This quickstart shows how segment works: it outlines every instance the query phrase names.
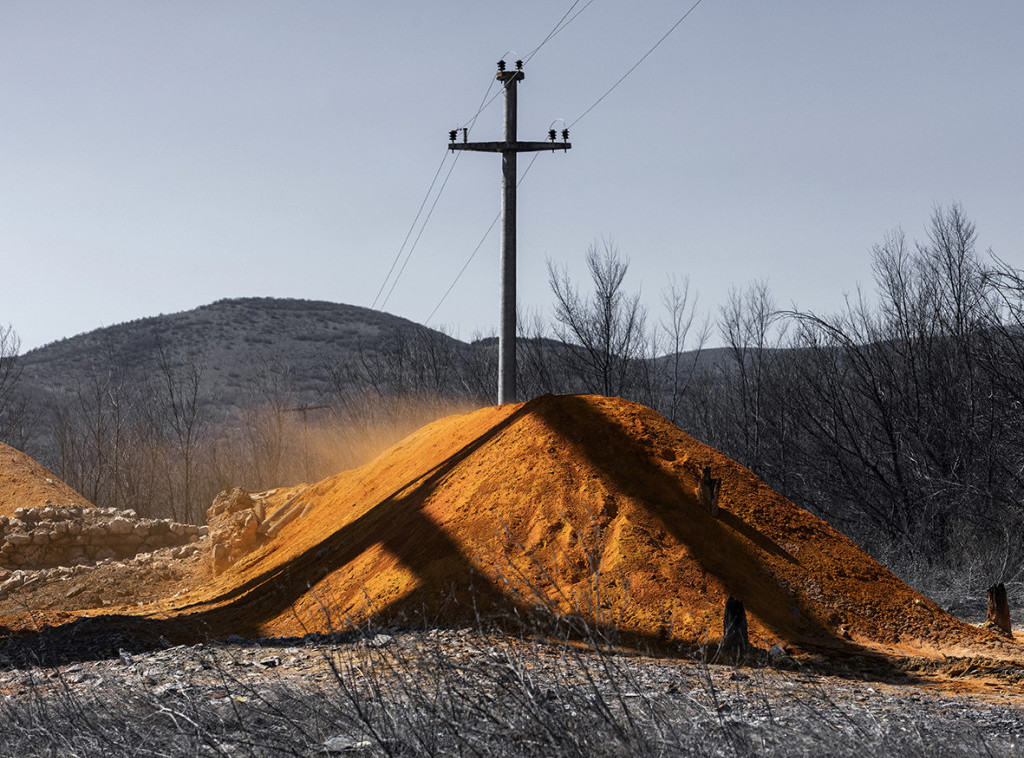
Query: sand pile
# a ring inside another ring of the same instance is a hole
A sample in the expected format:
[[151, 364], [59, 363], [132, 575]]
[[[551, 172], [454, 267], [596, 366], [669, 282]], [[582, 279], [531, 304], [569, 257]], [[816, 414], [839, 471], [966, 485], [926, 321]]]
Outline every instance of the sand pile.
[[49, 505], [76, 505], [82, 507], [93, 507], [83, 496], [61, 481], [41, 465], [25, 454], [5, 444], [0, 441], [0, 516], [13, 516], [16, 509], [41, 507]]
[[[396, 618], [452, 624], [544, 609], [586, 620], [593, 628], [616, 629], [632, 640], [697, 645], [721, 637], [723, 607], [730, 594], [742, 600], [748, 612], [751, 641], [763, 648], [776, 644], [805, 649], [877, 650], [922, 656], [946, 653], [1018, 656], [1020, 648], [958, 621], [908, 587], [833, 528], [784, 499], [744, 467], [695, 440], [647, 408], [623, 400], [588, 396], [547, 396], [519, 405], [496, 407], [442, 419], [418, 431], [370, 463], [310, 486], [264, 493], [255, 499], [260, 516], [231, 515], [256, 535], [251, 548], [205, 586], [146, 612], [170, 640], [213, 635], [273, 636], [333, 631]], [[701, 478], [721, 480], [717, 513], [711, 513], [701, 497]], [[301, 514], [285, 523], [260, 522], [270, 513]]]

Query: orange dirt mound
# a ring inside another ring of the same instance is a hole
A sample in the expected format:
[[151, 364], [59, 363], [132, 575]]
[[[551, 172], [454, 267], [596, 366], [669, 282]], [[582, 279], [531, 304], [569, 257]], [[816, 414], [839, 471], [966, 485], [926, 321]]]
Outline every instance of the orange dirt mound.
[[42, 507], [46, 505], [68, 505], [73, 504], [83, 507], [93, 507], [83, 496], [60, 480], [33, 459], [12, 447], [0, 442], [0, 516], [12, 516], [17, 508]]
[[[431, 423], [364, 466], [307, 487], [278, 491], [266, 508], [301, 505], [303, 513], [202, 588], [148, 610], [149, 619], [173, 626], [178, 640], [193, 634], [266, 636], [335, 631], [402, 616], [443, 623], [471, 623], [478, 613], [493, 618], [505, 612], [529, 613], [539, 607], [586, 620], [593, 627], [614, 628], [634, 640], [698, 644], [720, 638], [724, 602], [730, 594], [745, 602], [752, 643], [808, 649], [921, 655], [966, 654], [1017, 659], [1020, 647], [956, 620], [903, 583], [835, 529], [781, 497], [747, 469], [691, 437], [648, 408], [623, 400], [591, 396], [545, 396], [522, 404], [488, 408]], [[701, 505], [697, 488], [704, 468], [722, 481], [716, 516]]]

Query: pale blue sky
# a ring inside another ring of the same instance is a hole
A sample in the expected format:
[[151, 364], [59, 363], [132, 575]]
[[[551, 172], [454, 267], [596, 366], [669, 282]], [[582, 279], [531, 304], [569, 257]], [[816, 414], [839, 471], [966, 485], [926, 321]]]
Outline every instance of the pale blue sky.
[[[525, 56], [538, 45], [573, 2], [350, 2], [341, 0], [198, 2], [0, 0], [0, 323], [11, 323], [26, 349], [98, 327], [238, 296], [302, 297], [370, 306], [446, 151], [447, 132], [473, 116], [503, 54]], [[779, 304], [826, 311], [839, 307], [844, 293], [870, 280], [869, 249], [896, 225], [920, 239], [934, 205], [959, 201], [978, 227], [981, 247], [1024, 267], [1024, 43], [1024, 4], [1017, 0], [863, 2], [704, 0], [688, 19], [611, 95], [573, 127], [569, 154], [540, 154], [521, 188], [519, 213], [520, 303], [525, 309], [549, 308], [545, 261], [549, 257], [582, 274], [583, 252], [596, 238], [611, 237], [632, 261], [629, 285], [643, 291], [655, 312], [666, 274], [688, 275], [708, 311], [723, 302], [730, 287], [766, 278]], [[529, 60], [520, 93], [520, 139], [543, 139], [553, 118], [574, 121], [680, 18], [693, 0], [630, 3], [597, 0]], [[499, 209], [499, 157], [464, 152], [385, 310], [423, 323]], [[432, 322], [466, 338], [495, 329], [498, 235], [494, 232]], [[471, 139], [500, 138], [501, 98], [480, 115]]]

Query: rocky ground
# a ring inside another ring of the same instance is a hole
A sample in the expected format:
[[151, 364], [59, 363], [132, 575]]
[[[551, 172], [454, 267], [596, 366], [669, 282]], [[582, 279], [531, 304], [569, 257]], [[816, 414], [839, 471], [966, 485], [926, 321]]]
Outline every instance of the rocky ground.
[[[1012, 755], [1024, 752], [1024, 698], [1019, 694], [1023, 671], [976, 671], [970, 694], [948, 686], [957, 665], [966, 673], [972, 664], [962, 661], [914, 669], [913, 661], [884, 673], [872, 662], [852, 661], [825, 670], [815, 659], [750, 660], [734, 666], [492, 636], [474, 630], [386, 630], [361, 637], [243, 640], [122, 654], [110, 660], [84, 660], [52, 668], [0, 666], [0, 717], [9, 736], [1, 755], [70, 754], [89, 747], [103, 728], [109, 755], [132, 754], [264, 755], [299, 754], [423, 755], [428, 754], [567, 755], [626, 754], [805, 755], [917, 754], [922, 755]], [[64, 730], [40, 741], [41, 724], [85, 708], [95, 719], [75, 717]]]
[[70, 611], [143, 604], [150, 601], [175, 596], [209, 576], [209, 557], [204, 538], [195, 543], [156, 550], [120, 560], [106, 558], [95, 563], [30, 570], [0, 571], [0, 616], [21, 614], [33, 609], [45, 609], [49, 611]]

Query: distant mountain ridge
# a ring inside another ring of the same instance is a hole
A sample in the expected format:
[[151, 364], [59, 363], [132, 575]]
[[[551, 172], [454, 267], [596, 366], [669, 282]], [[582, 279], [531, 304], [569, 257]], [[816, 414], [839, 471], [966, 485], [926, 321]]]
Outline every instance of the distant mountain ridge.
[[[223, 419], [266, 400], [269, 394], [286, 397], [290, 408], [331, 403], [340, 392], [357, 392], [372, 386], [386, 395], [425, 390], [491, 399], [496, 380], [496, 337], [466, 342], [403, 318], [358, 306], [324, 301], [262, 297], [224, 299], [186, 311], [143, 318], [87, 332], [31, 350], [21, 356], [22, 386], [36, 409], [52, 411], [74, 406], [76, 393], [109, 391], [110, 387], [148, 382], [158, 387], [157, 396], [165, 396], [168, 370], [180, 381], [196, 371], [205, 408], [212, 420]], [[684, 364], [695, 358], [698, 371], [720, 372], [730, 361], [726, 348], [716, 348], [685, 354]], [[556, 339], [520, 339], [521, 344], [547, 363], [574, 349]], [[671, 356], [659, 356], [654, 363], [663, 369]], [[519, 371], [531, 370], [521, 358]], [[567, 391], [553, 386], [540, 391]]]
[[270, 370], [286, 371], [296, 380], [289, 388], [299, 403], [318, 402], [329, 379], [328, 366], [376, 356], [391, 349], [401, 340], [428, 339], [444, 343], [448, 350], [470, 350], [468, 344], [408, 320], [369, 308], [321, 301], [256, 297], [220, 300], [188, 311], [139, 319], [99, 329], [54, 342], [22, 355], [23, 383], [35, 395], [64, 394], [88, 383], [92, 376], [120, 372], [127, 376], [159, 375], [163, 362], [179, 367], [191, 363], [201, 367], [203, 389], [209, 391], [220, 407], [242, 407], [254, 384]]
[[[350, 305], [294, 299], [244, 298], [220, 301], [183, 312], [140, 319], [84, 333], [28, 352], [21, 357], [19, 391], [27, 409], [19, 446], [96, 503], [198, 520], [216, 493], [227, 486], [272, 487], [285, 482], [312, 481], [311, 471], [332, 472], [360, 463], [364, 453], [374, 453], [415, 428], [438, 417], [495, 402], [498, 346], [492, 337], [468, 343], [394, 315]], [[525, 398], [549, 394], [592, 392], [597, 379], [582, 348], [542, 336], [519, 340], [519, 393]], [[630, 378], [609, 394], [646, 393], [642, 400], [655, 409], [662, 405], [673, 368], [665, 356], [632, 364]], [[727, 357], [721, 350], [683, 356], [683, 372], [713, 367]]]

